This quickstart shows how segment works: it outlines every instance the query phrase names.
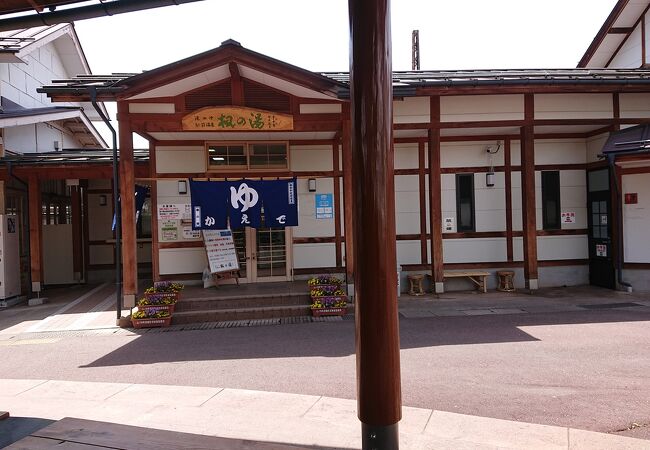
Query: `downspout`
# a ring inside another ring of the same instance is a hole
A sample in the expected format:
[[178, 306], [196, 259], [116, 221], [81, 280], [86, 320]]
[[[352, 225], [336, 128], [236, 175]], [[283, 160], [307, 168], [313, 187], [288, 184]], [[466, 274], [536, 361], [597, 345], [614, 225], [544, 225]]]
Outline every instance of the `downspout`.
[[115, 269], [116, 291], [116, 306], [117, 320], [121, 320], [122, 310], [122, 273], [121, 264], [122, 260], [121, 249], [121, 212], [119, 202], [119, 179], [117, 145], [117, 134], [110, 122], [110, 120], [103, 112], [96, 101], [96, 88], [91, 85], [88, 89], [93, 107], [111, 132], [112, 136], [112, 157], [113, 179], [113, 199], [115, 215], [115, 237], [116, 253]]
[[[29, 184], [17, 176], [13, 174], [12, 170], [13, 168], [12, 163], [8, 161], [7, 163], [8, 173], [9, 177], [24, 185], [27, 189]], [[28, 243], [28, 259], [31, 260], [31, 253], [30, 228], [28, 223], [26, 227], [24, 223], [20, 226], [24, 226], [26, 242]], [[33, 295], [32, 286], [31, 269], [27, 271], [28, 279], [29, 297]], [[29, 222], [29, 214], [27, 214], [28, 220]]]
[[628, 293], [632, 293], [633, 287], [629, 282], [623, 280], [623, 243], [621, 238], [623, 227], [621, 202], [622, 202], [621, 192], [620, 192], [617, 173], [615, 165], [615, 155], [610, 153], [607, 156], [608, 165], [613, 178], [617, 199], [616, 217], [618, 233], [617, 240], [617, 256], [616, 267], [618, 284], [624, 287]]

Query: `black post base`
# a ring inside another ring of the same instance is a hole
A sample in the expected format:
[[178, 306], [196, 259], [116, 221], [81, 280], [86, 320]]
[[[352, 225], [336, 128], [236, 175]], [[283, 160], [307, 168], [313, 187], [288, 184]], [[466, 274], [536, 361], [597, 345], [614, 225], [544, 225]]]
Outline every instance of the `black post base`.
[[386, 426], [374, 426], [366, 424], [362, 422], [362, 450], [399, 450], [399, 438], [398, 423]]

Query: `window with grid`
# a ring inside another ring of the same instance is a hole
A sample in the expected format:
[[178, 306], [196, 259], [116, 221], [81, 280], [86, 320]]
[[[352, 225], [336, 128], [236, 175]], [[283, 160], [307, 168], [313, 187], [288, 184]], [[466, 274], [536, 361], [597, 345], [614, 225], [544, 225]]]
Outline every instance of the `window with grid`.
[[262, 143], [232, 144], [210, 143], [207, 145], [208, 153], [208, 168], [213, 169], [286, 169], [289, 167], [288, 160], [288, 147], [287, 143]]
[[474, 174], [456, 174], [456, 195], [457, 217], [457, 232], [471, 232], [475, 231], [475, 210], [474, 187]]
[[560, 180], [559, 171], [541, 171], [542, 191], [542, 208], [543, 230], [556, 230], [561, 228], [560, 186]]

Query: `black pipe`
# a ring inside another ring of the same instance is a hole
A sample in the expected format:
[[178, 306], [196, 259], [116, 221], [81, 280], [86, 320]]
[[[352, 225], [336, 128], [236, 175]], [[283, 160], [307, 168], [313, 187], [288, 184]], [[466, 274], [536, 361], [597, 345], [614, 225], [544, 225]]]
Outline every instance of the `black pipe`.
[[115, 1], [80, 7], [77, 7], [56, 11], [9, 18], [0, 20], [0, 31], [5, 31], [42, 26], [47, 26], [62, 23], [69, 23], [74, 21], [137, 11], [154, 8], [194, 2], [201, 0], [113, 0]]
[[[21, 227], [24, 227], [25, 233], [26, 234], [25, 238], [28, 245], [28, 260], [31, 260], [31, 252], [30, 229], [29, 224], [20, 224]], [[28, 183], [23, 180], [14, 174], [13, 174], [12, 170], [13, 168], [11, 162], [7, 162], [7, 166], [8, 172], [9, 177], [24, 185], [28, 191]], [[31, 268], [27, 271], [28, 279], [28, 290], [29, 288], [28, 297], [31, 297], [33, 294], [32, 285]], [[27, 219], [29, 222], [29, 207], [28, 209]], [[20, 254], [19, 256], [19, 266], [20, 264]], [[29, 194], [28, 196], [28, 202], [29, 200]]]
[[629, 282], [623, 280], [623, 242], [621, 238], [623, 225], [622, 220], [621, 193], [619, 187], [615, 164], [615, 160], [616, 156], [613, 154], [607, 154], [607, 158], [611, 175], [612, 173], [617, 200], [616, 205], [616, 217], [618, 233], [617, 240], [617, 259], [616, 264], [618, 284], [625, 287], [628, 292], [631, 292], [633, 287]]
[[113, 170], [113, 200], [115, 215], [115, 231], [116, 259], [115, 263], [116, 295], [116, 306], [117, 320], [121, 320], [122, 308], [122, 277], [121, 262], [122, 258], [121, 251], [121, 212], [119, 202], [119, 181], [117, 143], [117, 133], [110, 123], [110, 119], [106, 117], [96, 101], [96, 88], [91, 86], [88, 89], [93, 107], [110, 130], [112, 134], [112, 150], [113, 156], [112, 160]]

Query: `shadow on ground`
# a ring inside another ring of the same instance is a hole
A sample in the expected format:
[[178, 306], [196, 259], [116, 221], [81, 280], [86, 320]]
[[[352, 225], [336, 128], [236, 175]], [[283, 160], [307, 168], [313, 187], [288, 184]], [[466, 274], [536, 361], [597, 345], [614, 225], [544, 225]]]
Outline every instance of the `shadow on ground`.
[[[305, 357], [343, 357], [355, 354], [353, 321], [334, 322], [276, 326], [263, 326], [191, 331], [174, 331], [159, 333], [145, 333], [114, 351], [81, 368], [105, 367], [170, 362]], [[650, 321], [650, 312], [626, 311], [616, 309], [558, 313], [543, 313], [537, 314], [436, 317], [400, 320], [400, 348], [407, 349], [442, 346], [539, 341], [524, 331], [520, 327], [544, 325], [556, 325]]]
[[9, 445], [51, 424], [56, 421], [41, 418], [27, 417], [10, 417], [0, 422], [0, 448], [4, 448]]

